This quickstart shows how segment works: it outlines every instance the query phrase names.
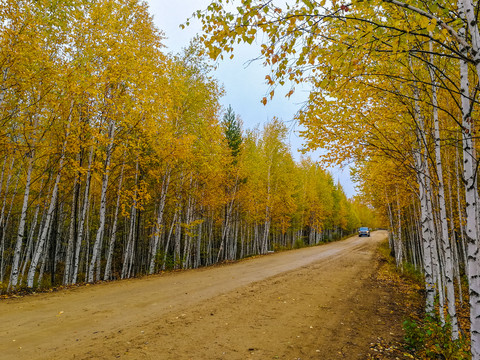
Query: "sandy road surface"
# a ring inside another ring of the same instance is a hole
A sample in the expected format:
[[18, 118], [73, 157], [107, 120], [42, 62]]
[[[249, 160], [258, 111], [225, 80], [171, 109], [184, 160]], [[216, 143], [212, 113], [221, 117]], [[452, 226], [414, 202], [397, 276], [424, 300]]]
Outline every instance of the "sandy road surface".
[[347, 240], [316, 247], [274, 254], [229, 265], [174, 273], [83, 287], [51, 294], [39, 294], [23, 298], [0, 301], [0, 359], [287, 359], [364, 359], [370, 343], [375, 340], [377, 335], [398, 336], [398, 331], [385, 323], [383, 315], [388, 312], [389, 293], [375, 285], [371, 277], [375, 269], [374, 250], [386, 236], [386, 232], [377, 231], [369, 238], [354, 237]]

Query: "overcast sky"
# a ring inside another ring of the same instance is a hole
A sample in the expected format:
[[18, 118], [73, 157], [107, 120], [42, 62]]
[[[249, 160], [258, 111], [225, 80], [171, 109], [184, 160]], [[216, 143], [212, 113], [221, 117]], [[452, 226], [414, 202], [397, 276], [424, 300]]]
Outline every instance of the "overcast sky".
[[[218, 68], [215, 72], [215, 76], [224, 87], [227, 94], [220, 101], [225, 108], [230, 104], [235, 113], [241, 117], [246, 128], [252, 129], [256, 127], [262, 128], [264, 123], [276, 117], [283, 121], [291, 131], [289, 133], [289, 140], [294, 158], [299, 161], [301, 154], [297, 151], [302, 147], [303, 141], [298, 135], [299, 126], [292, 119], [307, 96], [306, 92], [298, 89], [294, 95], [289, 99], [282, 96], [291, 89], [286, 86], [284, 90], [277, 89], [275, 98], [265, 106], [260, 101], [266, 95], [268, 88], [265, 82], [265, 77], [268, 73], [268, 69], [264, 69], [260, 61], [253, 62], [247, 65], [248, 61], [253, 59], [259, 55], [259, 47], [254, 43], [250, 45], [240, 45], [234, 52], [235, 56], [233, 60], [228, 59], [220, 62]], [[199, 22], [191, 21], [189, 26], [183, 30], [178, 27], [197, 10], [206, 8], [210, 0], [183, 0], [179, 1], [163, 0], [147, 0], [150, 6], [150, 11], [154, 18], [155, 25], [165, 33], [166, 38], [164, 42], [168, 52], [179, 53], [201, 29]], [[354, 186], [350, 180], [348, 170], [330, 169], [335, 181], [339, 180], [349, 198], [355, 194]], [[318, 158], [314, 153], [310, 155], [315, 162]]]

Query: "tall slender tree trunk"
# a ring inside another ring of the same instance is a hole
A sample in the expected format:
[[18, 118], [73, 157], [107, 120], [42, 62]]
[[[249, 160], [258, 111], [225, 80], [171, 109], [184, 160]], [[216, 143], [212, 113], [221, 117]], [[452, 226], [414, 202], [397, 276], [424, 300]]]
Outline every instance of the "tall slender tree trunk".
[[[10, 187], [11, 181], [13, 174], [13, 169], [15, 162], [15, 157], [12, 156], [12, 160], [10, 166], [7, 179], [6, 181], [3, 200], [2, 204], [2, 208], [0, 212], [0, 228], [4, 229], [4, 224], [6, 215], [5, 211], [6, 209], [8, 198], [8, 194]], [[1, 189], [0, 187], [0, 191], [1, 193]]]
[[208, 238], [206, 254], [206, 260], [207, 258], [206, 264], [207, 266], [212, 264], [213, 262], [212, 246], [213, 238], [213, 220], [210, 220], [209, 223], [209, 227]]
[[449, 190], [448, 194], [449, 212], [448, 218], [450, 219], [450, 236], [452, 251], [452, 259], [453, 263], [454, 277], [457, 280], [459, 304], [463, 304], [463, 296], [461, 283], [460, 262], [460, 255], [455, 234], [454, 210], [453, 209], [453, 196], [452, 194], [453, 190], [451, 180], [451, 176], [447, 176], [448, 181], [447, 185]]
[[[477, 224], [477, 202], [478, 196], [476, 176], [476, 160], [473, 155], [474, 153], [472, 141], [472, 123], [469, 88], [469, 74], [468, 65], [462, 58], [460, 61], [460, 87], [462, 111], [462, 133], [463, 155], [463, 176], [465, 184], [466, 214], [467, 265], [468, 271], [470, 303], [470, 327], [472, 360], [480, 360], [480, 269]], [[471, 36], [472, 43], [474, 50], [477, 69], [477, 75], [480, 75], [480, 61], [477, 61], [480, 55], [480, 37], [478, 33], [478, 29], [476, 15], [473, 4], [470, 0], [459, 0], [458, 4], [458, 8], [460, 18], [467, 21]], [[466, 38], [465, 27], [462, 27], [459, 31], [459, 35]], [[461, 48], [460, 50], [463, 55], [467, 55], [468, 48]]]
[[159, 203], [158, 207], [157, 220], [155, 226], [155, 232], [153, 237], [152, 246], [150, 252], [150, 259], [149, 274], [153, 274], [155, 271], [155, 262], [157, 254], [158, 246], [161, 233], [164, 212], [166, 201], [170, 180], [170, 170], [167, 166], [167, 169], [164, 175], [162, 183], [162, 189]]
[[[182, 268], [189, 268], [190, 266], [191, 254], [191, 250], [193, 239], [190, 226], [192, 221], [194, 204], [194, 200], [191, 194], [188, 199], [185, 217], [185, 224], [188, 230], [184, 232], [184, 236], [185, 242], [182, 263]], [[190, 181], [190, 187], [192, 187], [192, 181]]]
[[101, 245], [103, 241], [103, 237], [105, 226], [107, 202], [107, 192], [110, 170], [110, 165], [114, 144], [115, 125], [113, 120], [110, 120], [109, 129], [109, 144], [107, 145], [105, 162], [104, 167], [104, 172], [102, 182], [100, 206], [99, 217], [99, 226], [97, 230], [95, 241], [93, 246], [92, 253], [88, 274], [88, 282], [94, 282], [94, 271], [97, 260], [101, 255]]
[[437, 184], [438, 192], [438, 201], [441, 232], [440, 231], [441, 246], [445, 258], [444, 269], [448, 312], [451, 325], [451, 336], [453, 340], [458, 339], [459, 333], [455, 302], [455, 295], [453, 273], [454, 273], [451, 247], [449, 237], [448, 225], [445, 196], [443, 170], [441, 152], [441, 142], [438, 110], [437, 89], [436, 78], [433, 66], [434, 62], [433, 51], [433, 44], [431, 40], [429, 43], [431, 56], [430, 59], [429, 71], [432, 84], [432, 99], [434, 128], [436, 171], [438, 180]]
[[107, 259], [105, 268], [104, 279], [106, 281], [111, 279], [112, 275], [112, 267], [113, 255], [116, 238], [118, 220], [118, 216], [120, 205], [122, 184], [123, 182], [124, 166], [124, 162], [122, 165], [117, 192], [117, 197], [114, 218], [110, 238], [107, 254]]
[[180, 210], [177, 218], [177, 222], [175, 226], [174, 251], [174, 259], [173, 257], [174, 265], [174, 269], [179, 269], [181, 264], [181, 242], [182, 226], [181, 221], [182, 217], [181, 210]]
[[[72, 266], [72, 262], [74, 257], [74, 244], [76, 236], [77, 224], [78, 205], [78, 201], [80, 189], [80, 173], [78, 172], [75, 176], [73, 185], [72, 190], [72, 201], [70, 219], [68, 235], [68, 239], [66, 252], [65, 259], [65, 266], [64, 277], [63, 282], [65, 285], [70, 283], [71, 279]], [[80, 164], [80, 154], [77, 154], [77, 160]]]
[[[5, 257], [6, 255], [5, 250], [6, 232], [8, 225], [8, 211], [6, 211], [11, 181], [13, 176], [14, 170], [15, 158], [16, 157], [12, 156], [12, 160], [10, 166], [6, 183], [3, 199], [2, 208], [0, 214], [0, 282], [4, 282], [4, 275]], [[16, 186], [14, 192], [14, 194], [10, 203], [13, 204], [13, 202], [18, 184], [16, 181]], [[1, 186], [0, 191], [1, 193]]]
[[465, 248], [466, 248], [466, 244], [464, 224], [464, 220], [466, 216], [464, 216], [464, 208], [462, 205], [462, 201], [460, 189], [461, 189], [461, 178], [459, 174], [459, 156], [458, 149], [456, 149], [455, 167], [457, 183], [456, 182], [457, 196], [457, 209], [459, 220], [459, 228], [458, 228], [460, 235], [460, 252], [461, 256], [465, 269], [465, 273], [468, 275], [467, 256]]
[[[201, 252], [202, 236], [203, 222], [200, 222], [198, 225], [197, 236], [197, 242], [195, 250], [196, 250], [195, 262], [194, 263], [194, 268], [197, 268], [201, 266]], [[200, 214], [202, 211], [202, 206], [200, 209]]]
[[398, 267], [403, 270], [403, 262], [404, 252], [403, 250], [402, 231], [401, 210], [398, 193], [398, 189], [396, 187], [395, 189], [396, 193], [397, 209], [397, 246], [396, 257], [397, 267]]
[[[421, 205], [421, 216], [422, 236], [424, 267], [426, 294], [426, 313], [432, 317], [434, 313], [434, 301], [435, 295], [434, 262], [432, 256], [432, 246], [434, 241], [433, 222], [431, 218], [430, 193], [427, 183], [428, 173], [428, 164], [426, 154], [427, 150], [426, 145], [423, 118], [420, 110], [419, 101], [419, 92], [416, 84], [413, 85], [414, 101], [414, 115], [417, 126], [416, 132], [417, 138], [417, 148], [413, 149], [413, 153], [419, 188], [419, 194]], [[409, 67], [413, 68], [412, 63]]]
[[31, 181], [31, 177], [33, 169], [34, 155], [32, 151], [29, 156], [29, 163], [28, 168], [22, 207], [18, 229], [17, 234], [17, 239], [14, 251], [14, 255], [8, 288], [9, 289], [15, 289], [18, 283], [18, 279], [20, 263], [20, 259], [24, 236], [25, 236], [25, 229], [27, 214], [28, 204], [30, 191]]
[[[20, 279], [23, 279], [28, 264], [30, 260], [31, 256], [33, 256], [33, 240], [34, 236], [37, 226], [38, 216], [40, 208], [40, 203], [38, 203], [36, 207], [34, 215], [29, 234], [28, 233], [27, 244], [25, 250], [22, 268], [21, 270]], [[41, 189], [43, 184], [43, 180], [42, 183], [40, 187]]]
[[5, 255], [6, 255], [4, 250], [5, 246], [7, 229], [8, 229], [9, 222], [12, 212], [13, 206], [15, 202], [17, 192], [19, 183], [19, 181], [15, 182], [15, 186], [12, 197], [10, 203], [9, 210], [8, 210], [6, 218], [3, 225], [1, 237], [1, 246], [0, 244], [1, 251], [2, 257], [1, 255], [0, 270], [0, 282], [4, 281], [6, 262]]
[[65, 150], [67, 143], [65, 139], [63, 147], [61, 156], [59, 162], [59, 168], [56, 176], [55, 181], [50, 200], [50, 203], [45, 222], [43, 229], [30, 265], [30, 267], [27, 276], [27, 287], [33, 287], [34, 283], [34, 278], [36, 271], [36, 269], [44, 248], [50, 228], [53, 215], [57, 201], [58, 191], [64, 161], [65, 157]]
[[397, 243], [396, 239], [397, 237], [396, 232], [396, 228], [394, 224], [393, 211], [392, 213], [391, 204], [387, 196], [386, 192], [385, 191], [385, 196], [389, 221], [390, 226], [389, 243], [390, 251], [390, 255], [396, 259], [397, 259]]
[[80, 255], [81, 251], [82, 243], [84, 239], [85, 229], [85, 225], [87, 218], [87, 211], [90, 205], [90, 191], [92, 172], [92, 166], [94, 154], [93, 145], [90, 150], [89, 157], [87, 174], [85, 184], [84, 195], [82, 209], [80, 216], [78, 235], [75, 250], [74, 262], [72, 278], [70, 283], [74, 284], [77, 282], [79, 269], [80, 265]]
[[130, 224], [128, 236], [127, 243], [126, 247], [124, 251], [124, 262], [123, 262], [121, 278], [124, 279], [130, 276], [134, 259], [134, 253], [135, 243], [134, 245], [135, 237], [136, 224], [137, 202], [137, 192], [139, 169], [139, 163], [137, 159], [136, 163], [135, 180], [135, 190], [133, 196], [133, 202], [131, 207], [130, 216]]
[[264, 229], [262, 240], [261, 249], [261, 253], [263, 254], [267, 253], [268, 249], [268, 243], [270, 231], [271, 220], [270, 217], [270, 210], [271, 188], [271, 163], [268, 167], [267, 176], [267, 194], [265, 214]]
[[174, 228], [177, 221], [178, 209], [176, 209], [173, 217], [169, 232], [164, 250], [164, 253], [162, 265], [162, 270], [165, 270], [166, 268], [166, 264], [168, 253], [171, 237], [173, 233]]

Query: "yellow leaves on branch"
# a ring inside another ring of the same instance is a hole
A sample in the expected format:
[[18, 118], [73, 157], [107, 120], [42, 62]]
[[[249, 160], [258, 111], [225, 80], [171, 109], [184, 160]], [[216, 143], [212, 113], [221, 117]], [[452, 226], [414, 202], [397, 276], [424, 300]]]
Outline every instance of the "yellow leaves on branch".
[[428, 32], [433, 32], [437, 25], [437, 20], [435, 19], [431, 19], [433, 20], [430, 20], [428, 26], [427, 24], [426, 28]]

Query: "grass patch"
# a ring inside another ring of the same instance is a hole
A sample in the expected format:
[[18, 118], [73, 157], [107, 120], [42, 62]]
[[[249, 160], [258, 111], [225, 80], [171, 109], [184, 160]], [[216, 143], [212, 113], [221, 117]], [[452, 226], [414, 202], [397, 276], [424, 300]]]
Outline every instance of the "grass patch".
[[461, 360], [470, 358], [469, 346], [465, 337], [453, 342], [450, 337], [451, 328], [448, 322], [443, 326], [438, 319], [426, 316], [422, 321], [418, 321], [411, 319], [404, 320], [403, 326], [405, 333], [405, 340], [408, 350], [416, 355], [419, 359], [432, 359]]
[[[388, 242], [383, 242], [378, 249], [380, 265], [377, 277], [380, 281], [386, 281], [393, 286], [394, 291], [405, 294], [405, 318], [403, 322], [404, 340], [401, 344], [380, 344], [384, 348], [392, 348], [396, 349], [395, 355], [382, 357], [382, 359], [438, 359], [451, 360], [470, 359], [470, 348], [468, 336], [463, 336], [458, 340], [452, 341], [450, 337], [451, 328], [448, 322], [443, 325], [439, 319], [426, 316], [424, 310], [425, 303], [424, 278], [423, 273], [410, 264], [404, 263], [401, 270], [396, 267], [395, 259], [391, 256]], [[468, 299], [464, 299], [464, 304], [457, 303], [457, 312], [461, 329], [461, 334], [468, 334], [468, 329], [463, 320], [468, 317]], [[375, 356], [370, 359], [381, 359]]]

